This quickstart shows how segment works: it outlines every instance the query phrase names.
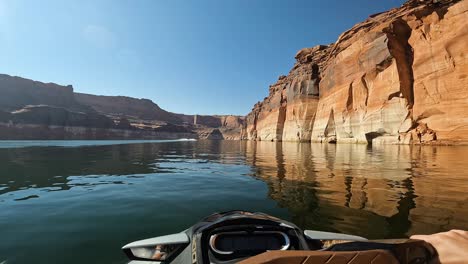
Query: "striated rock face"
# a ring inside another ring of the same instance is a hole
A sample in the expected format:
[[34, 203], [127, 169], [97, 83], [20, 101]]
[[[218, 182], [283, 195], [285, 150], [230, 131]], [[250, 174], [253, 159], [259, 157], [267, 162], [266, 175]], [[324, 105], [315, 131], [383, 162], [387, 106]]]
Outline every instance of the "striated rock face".
[[[413, 30], [408, 42], [414, 49], [413, 69], [414, 83], [414, 96], [413, 119], [420, 124], [424, 123], [434, 132], [438, 140], [464, 141], [468, 139], [468, 44], [468, 1], [464, 0], [447, 7], [443, 7], [431, 12], [424, 10], [420, 13], [409, 16], [408, 23]], [[423, 137], [415, 140], [427, 140]]]
[[246, 118], [246, 126], [241, 137], [245, 139], [279, 141], [279, 140], [302, 141], [310, 141], [319, 95], [320, 70], [329, 48], [328, 46], [318, 46], [313, 48], [307, 48], [299, 51], [296, 55], [296, 63], [288, 76], [280, 76], [278, 80], [274, 85], [270, 86], [269, 96], [262, 102], [257, 103], [253, 110]]
[[252, 111], [246, 118], [246, 125], [242, 133], [243, 139], [330, 142], [379, 143], [399, 143], [468, 142], [468, 71], [466, 49], [468, 41], [468, 28], [466, 24], [468, 17], [468, 1], [447, 0], [443, 1], [414, 1], [406, 2], [402, 7], [372, 16], [342, 34], [334, 44], [304, 49], [297, 53], [295, 65], [287, 76], [281, 76], [277, 83], [271, 86], [269, 96], [255, 105]]

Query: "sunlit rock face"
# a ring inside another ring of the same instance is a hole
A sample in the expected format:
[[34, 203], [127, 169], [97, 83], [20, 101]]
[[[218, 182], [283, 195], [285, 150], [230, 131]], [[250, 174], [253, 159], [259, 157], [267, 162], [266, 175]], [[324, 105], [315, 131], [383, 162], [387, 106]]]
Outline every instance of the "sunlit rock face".
[[465, 23], [468, 18], [468, 1], [416, 1], [410, 0], [400, 7], [372, 16], [345, 32], [331, 45], [303, 49], [297, 53], [295, 65], [288, 75], [280, 77], [277, 83], [271, 86], [269, 96], [255, 105], [252, 111], [247, 117], [242, 139], [300, 141], [392, 144], [468, 142], [468, 75], [466, 49], [468, 41], [468, 28]]
[[275, 141], [282, 140], [282, 134], [286, 115], [286, 103], [285, 92], [283, 88], [285, 84], [284, 76], [281, 76], [275, 85], [270, 86], [270, 92], [269, 96], [265, 98], [263, 102], [257, 103], [251, 113], [248, 114], [246, 118], [246, 126], [243, 132], [242, 138], [253, 140], [262, 140]]
[[379, 27], [368, 32], [356, 32], [352, 29], [341, 36], [329, 58], [329, 62], [323, 73], [323, 78], [320, 84], [320, 98], [311, 140], [320, 142], [335, 137], [337, 141], [366, 142], [380, 136], [393, 136], [397, 140], [399, 130], [409, 113], [409, 96], [405, 97], [402, 90], [403, 78], [399, 73], [398, 62], [389, 46], [392, 42], [384, 31], [389, 29], [392, 25], [375, 22]]
[[321, 45], [311, 48], [306, 48], [299, 51], [296, 55], [296, 62], [293, 68], [287, 76], [280, 76], [278, 80], [274, 85], [270, 86], [269, 95], [263, 101], [256, 104], [251, 112], [246, 119], [246, 126], [242, 137], [245, 139], [257, 140], [278, 141], [284, 140], [291, 141], [310, 141], [318, 101], [320, 76], [320, 70], [330, 47]]
[[[429, 128], [435, 131], [438, 140], [445, 140], [464, 141], [468, 140], [468, 45], [468, 1], [464, 0], [457, 3], [452, 6], [433, 10], [429, 10], [421, 14], [416, 13], [408, 16], [408, 24], [412, 29], [412, 33], [408, 41], [414, 50], [413, 72], [414, 76], [414, 92], [415, 98], [413, 110], [413, 118], [421, 123], [426, 123]], [[416, 140], [425, 140], [421, 137]]]

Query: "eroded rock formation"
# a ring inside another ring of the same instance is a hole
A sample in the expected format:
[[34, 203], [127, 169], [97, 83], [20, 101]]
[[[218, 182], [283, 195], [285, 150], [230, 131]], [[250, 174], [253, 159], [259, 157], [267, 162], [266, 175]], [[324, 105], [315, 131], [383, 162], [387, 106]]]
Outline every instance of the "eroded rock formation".
[[307, 48], [299, 51], [296, 55], [296, 63], [288, 76], [280, 76], [277, 82], [271, 86], [269, 96], [255, 105], [253, 110], [246, 118], [246, 126], [241, 137], [247, 139], [270, 140], [276, 141], [280, 140], [305, 141], [310, 141], [318, 100], [319, 102], [319, 86], [320, 78], [319, 71], [322, 65], [330, 47], [326, 46], [319, 46], [312, 48]]
[[252, 111], [246, 118], [246, 124], [241, 138], [255, 140], [373, 143], [439, 143], [468, 142], [468, 60], [466, 44], [468, 40], [468, 1], [449, 0], [441, 1], [410, 0], [400, 7], [370, 17], [339, 36], [337, 42], [330, 45], [303, 49], [297, 53], [295, 65], [287, 76], [281, 76], [276, 84], [270, 86], [269, 96], [255, 105]]

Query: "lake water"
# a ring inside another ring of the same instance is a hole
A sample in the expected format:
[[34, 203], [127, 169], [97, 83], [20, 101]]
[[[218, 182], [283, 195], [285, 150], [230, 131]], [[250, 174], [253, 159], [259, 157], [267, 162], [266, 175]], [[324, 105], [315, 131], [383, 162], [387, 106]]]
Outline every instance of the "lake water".
[[349, 233], [374, 238], [388, 238], [405, 237], [417, 233], [431, 233], [455, 228], [468, 229], [468, 147], [433, 147], [342, 145], [223, 141], [137, 141], [0, 141], [0, 263], [125, 263], [126, 259], [120, 249], [122, 245], [135, 240], [181, 231], [212, 212], [239, 209], [264, 212], [293, 222], [302, 228]]

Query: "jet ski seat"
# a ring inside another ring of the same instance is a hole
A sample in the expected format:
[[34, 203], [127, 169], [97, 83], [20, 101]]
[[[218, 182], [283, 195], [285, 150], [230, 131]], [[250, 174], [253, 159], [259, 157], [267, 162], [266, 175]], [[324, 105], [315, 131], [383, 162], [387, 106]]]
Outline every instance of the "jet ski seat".
[[309, 251], [272, 251], [266, 252], [239, 262], [241, 264], [316, 264], [335, 263], [358, 264], [370, 264], [374, 263], [396, 264], [400, 263], [391, 252], [384, 250], [368, 250], [366, 251]]

